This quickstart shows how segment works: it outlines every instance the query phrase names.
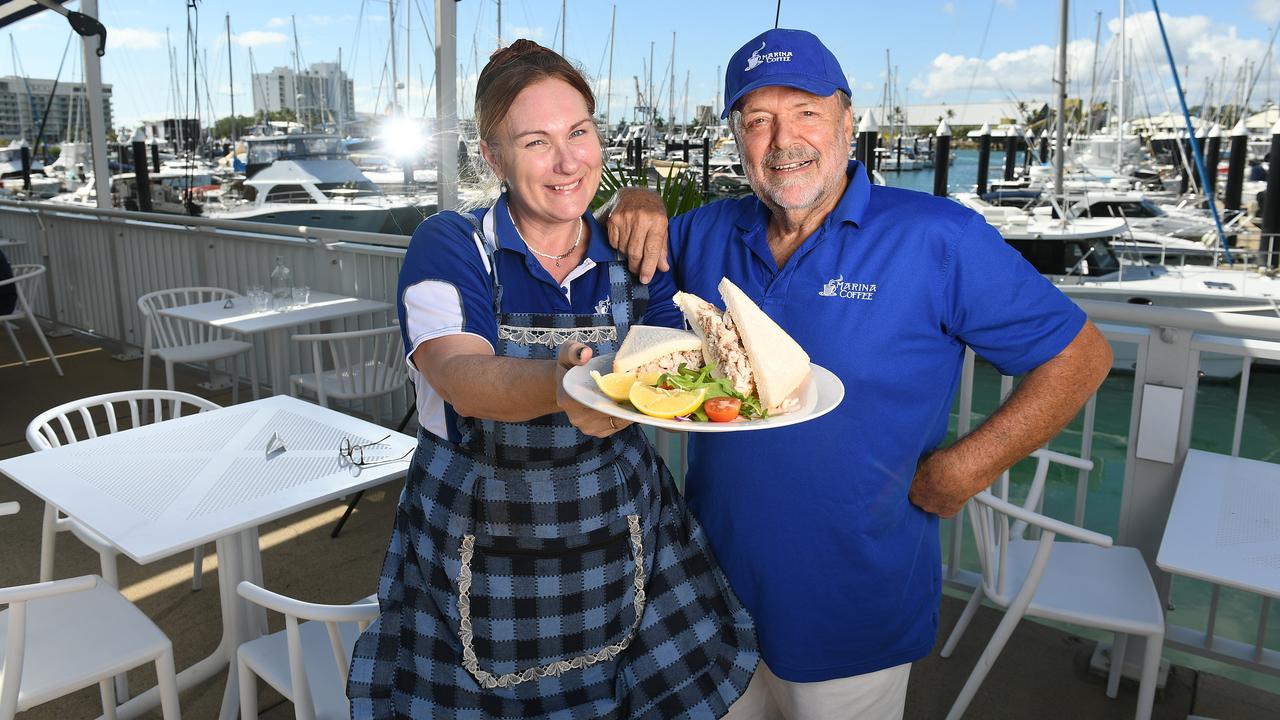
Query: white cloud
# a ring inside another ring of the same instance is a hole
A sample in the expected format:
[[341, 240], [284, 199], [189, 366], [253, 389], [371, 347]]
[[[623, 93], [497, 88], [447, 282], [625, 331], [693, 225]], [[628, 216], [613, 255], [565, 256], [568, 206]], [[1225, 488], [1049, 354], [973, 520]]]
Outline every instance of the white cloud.
[[243, 33], [233, 35], [235, 43], [243, 47], [253, 47], [276, 44], [282, 44], [288, 41], [287, 36], [281, 33], [268, 31], [248, 31]]
[[[1055, 91], [1052, 81], [1058, 48], [1048, 45], [1038, 45], [1000, 53], [985, 59], [943, 53], [936, 56], [923, 76], [913, 78], [908, 87], [926, 99], [960, 99], [971, 92], [1028, 97], [1051, 97]], [[1165, 15], [1164, 22], [1178, 68], [1220, 68], [1225, 57], [1228, 78], [1248, 61], [1258, 66], [1268, 50], [1264, 41], [1239, 38], [1235, 25], [1216, 23], [1204, 16], [1173, 17]], [[1130, 15], [1125, 26], [1131, 52], [1128, 61], [1135, 106], [1164, 109], [1168, 102], [1177, 102], [1154, 11]], [[1068, 72], [1071, 96], [1088, 95], [1094, 56], [1094, 42], [1090, 39], [1072, 41], [1068, 47]], [[1120, 19], [1114, 18], [1106, 25], [1112, 36], [1104, 38], [1098, 53], [1098, 71], [1110, 75], [1116, 63], [1115, 50]], [[1181, 78], [1189, 99], [1198, 103], [1205, 93], [1205, 72], [1192, 70], [1191, 77]], [[1099, 77], [1099, 94], [1103, 100], [1108, 96], [1108, 78]], [[1148, 97], [1138, 95], [1145, 89]], [[1280, 0], [1271, 2], [1280, 8]]]
[[545, 28], [541, 26], [532, 27], [516, 26], [511, 28], [509, 34], [504, 32], [505, 37], [504, 42], [508, 43], [515, 39], [523, 38], [537, 41], [541, 41], [546, 34]]
[[112, 47], [132, 49], [157, 49], [163, 47], [165, 38], [164, 33], [142, 28], [108, 28], [108, 48]]
[[1280, 0], [1255, 0], [1252, 4], [1251, 9], [1255, 17], [1262, 22], [1271, 23], [1280, 21]]
[[268, 26], [273, 27], [282, 27], [290, 25], [290, 21], [289, 18], [279, 17], [272, 17], [268, 22]]
[[954, 2], [947, 2], [943, 4], [942, 9], [943, 12], [948, 15], [956, 15], [956, 7]]

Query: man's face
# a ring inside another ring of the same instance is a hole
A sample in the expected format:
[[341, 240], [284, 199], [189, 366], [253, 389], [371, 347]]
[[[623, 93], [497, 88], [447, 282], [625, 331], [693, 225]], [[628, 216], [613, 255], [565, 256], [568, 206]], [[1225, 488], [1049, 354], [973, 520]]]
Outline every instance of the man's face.
[[740, 103], [739, 142], [748, 181], [756, 195], [774, 205], [790, 210], [811, 207], [838, 195], [843, 190], [853, 126], [851, 113], [836, 96], [822, 97], [800, 90], [782, 86], [771, 86], [752, 91]]

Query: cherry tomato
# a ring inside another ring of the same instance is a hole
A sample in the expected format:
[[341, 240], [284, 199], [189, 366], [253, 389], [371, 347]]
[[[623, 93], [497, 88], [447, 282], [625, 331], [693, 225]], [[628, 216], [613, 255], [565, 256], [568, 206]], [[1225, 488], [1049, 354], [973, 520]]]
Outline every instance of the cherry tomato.
[[738, 399], [730, 397], [716, 397], [708, 400], [703, 404], [703, 409], [710, 421], [717, 422], [729, 422], [738, 417], [741, 403]]

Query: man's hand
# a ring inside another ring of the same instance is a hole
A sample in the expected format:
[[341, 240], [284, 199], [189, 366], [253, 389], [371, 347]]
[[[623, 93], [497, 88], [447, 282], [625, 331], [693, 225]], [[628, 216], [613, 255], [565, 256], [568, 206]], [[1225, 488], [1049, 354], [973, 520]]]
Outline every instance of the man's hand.
[[568, 370], [576, 366], [585, 364], [592, 358], [592, 350], [584, 344], [570, 341], [561, 345], [557, 359], [556, 380], [556, 397], [560, 409], [566, 413], [571, 423], [586, 435], [597, 437], [607, 437], [627, 427], [632, 423], [593, 410], [579, 403], [567, 394], [564, 388], [563, 379]]
[[976, 478], [962, 470], [962, 464], [953, 461], [947, 448], [926, 455], [919, 463], [909, 493], [909, 501], [927, 512], [933, 513], [943, 518], [950, 518], [956, 515], [968, 500], [988, 485], [984, 478]]
[[668, 222], [665, 205], [660, 197], [652, 191], [642, 188], [620, 188], [615, 196], [613, 205], [606, 219], [608, 241], [614, 248], [627, 256], [629, 270], [638, 276], [642, 283], [648, 284], [656, 270], [669, 271], [667, 240]]

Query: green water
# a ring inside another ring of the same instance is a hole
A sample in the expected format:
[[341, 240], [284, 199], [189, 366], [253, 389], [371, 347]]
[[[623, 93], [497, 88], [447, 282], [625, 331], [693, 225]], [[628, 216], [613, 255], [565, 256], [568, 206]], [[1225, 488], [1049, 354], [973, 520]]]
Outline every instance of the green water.
[[[1112, 373], [1099, 391], [1091, 456], [1095, 466], [1087, 482], [1085, 524], [1087, 528], [1116, 537], [1118, 525], [1134, 385], [1133, 375]], [[1255, 369], [1249, 384], [1239, 456], [1275, 462], [1280, 454], [1280, 373], [1271, 368]], [[1199, 383], [1192, 429], [1191, 448], [1230, 454], [1240, 388], [1240, 381]], [[1220, 593], [1215, 635], [1253, 644], [1263, 598], [1254, 594], [1223, 588]], [[1201, 581], [1174, 576], [1168, 622], [1200, 630], [1207, 627], [1212, 585]], [[1044, 509], [1046, 514], [1070, 522], [1075, 516], [1078, 473], [1073, 469], [1051, 464], [1046, 486]], [[1203, 669], [1279, 693], [1280, 678], [1174, 651], [1167, 651], [1165, 656], [1173, 662]], [[998, 405], [1001, 378], [996, 370], [980, 361], [975, 369], [974, 394], [975, 425]], [[1071, 454], [1080, 455], [1082, 421], [1079, 417], [1051, 443], [1050, 448]], [[1011, 474], [1011, 498], [1024, 499], [1035, 462], [1023, 461]], [[1264, 646], [1274, 649], [1280, 646], [1280, 603], [1272, 603]], [[978, 570], [972, 536], [965, 527], [962, 567]], [[951, 523], [943, 523], [944, 559], [950, 544]], [[958, 413], [953, 410], [950, 428], [954, 437]]]

